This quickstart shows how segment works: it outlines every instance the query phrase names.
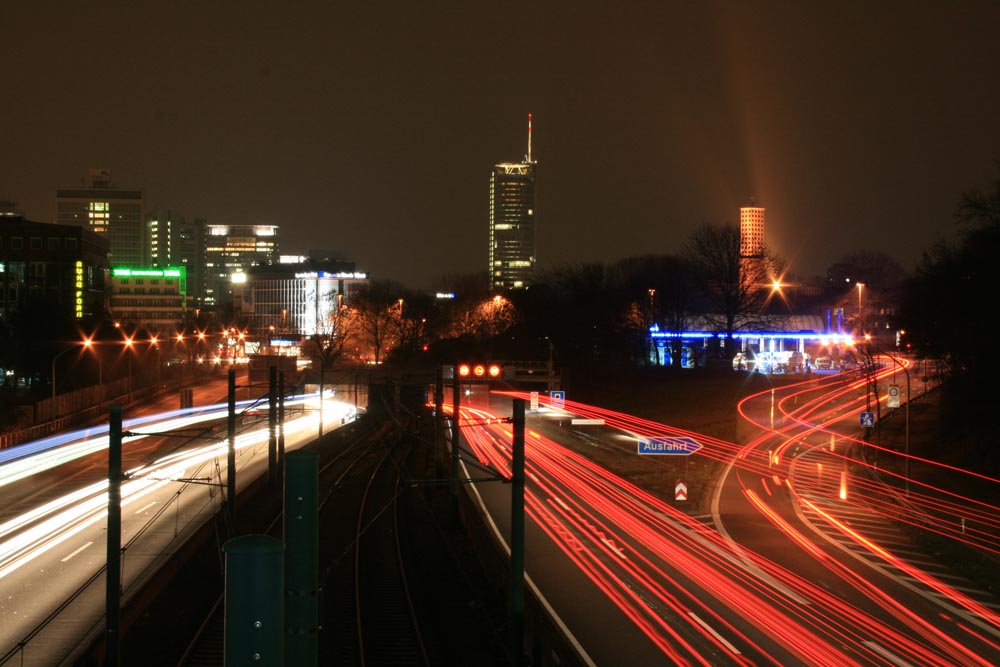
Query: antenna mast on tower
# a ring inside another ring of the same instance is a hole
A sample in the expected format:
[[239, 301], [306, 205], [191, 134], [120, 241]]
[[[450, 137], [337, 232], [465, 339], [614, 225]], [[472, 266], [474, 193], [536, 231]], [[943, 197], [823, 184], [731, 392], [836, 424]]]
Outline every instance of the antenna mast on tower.
[[532, 160], [531, 154], [532, 128], [532, 115], [530, 112], [528, 115], [528, 140], [527, 163], [531, 164]]

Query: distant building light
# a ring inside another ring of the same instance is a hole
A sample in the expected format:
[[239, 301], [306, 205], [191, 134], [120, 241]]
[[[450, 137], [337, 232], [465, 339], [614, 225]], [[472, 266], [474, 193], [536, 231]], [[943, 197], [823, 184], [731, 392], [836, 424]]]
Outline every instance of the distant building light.
[[455, 294], [451, 292], [445, 293], [439, 292], [435, 294], [437, 299], [455, 299]]
[[314, 279], [318, 278], [341, 279], [366, 279], [368, 274], [361, 272], [344, 272], [330, 273], [323, 271], [315, 272], [303, 272], [295, 273], [294, 277], [298, 279]]
[[232, 284], [243, 284], [247, 282], [247, 277], [245, 273], [235, 273], [230, 275], [230, 279]]

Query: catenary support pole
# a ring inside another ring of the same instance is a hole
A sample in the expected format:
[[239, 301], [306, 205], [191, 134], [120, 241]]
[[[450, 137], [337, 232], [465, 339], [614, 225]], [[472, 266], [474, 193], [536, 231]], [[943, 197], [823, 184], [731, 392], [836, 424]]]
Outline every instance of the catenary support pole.
[[283, 528], [286, 551], [285, 556], [285, 664], [291, 666], [316, 667], [318, 658], [318, 452], [297, 449], [287, 455], [285, 470], [284, 516]]
[[228, 410], [227, 433], [227, 494], [226, 498], [228, 505], [229, 519], [235, 531], [236, 521], [236, 455], [235, 450], [236, 428], [236, 390], [235, 369], [230, 369], [228, 375]]
[[434, 401], [435, 406], [434, 419], [434, 435], [435, 469], [439, 475], [443, 467], [440, 453], [444, 451], [443, 444], [443, 427], [444, 423], [443, 414], [443, 370], [440, 366], [436, 371]]
[[[323, 437], [323, 409], [324, 379], [324, 363], [321, 359], [320, 368], [320, 376], [318, 400], [319, 412], [319, 437]], [[355, 405], [356, 403], [356, 389], [355, 391]]]
[[110, 405], [109, 421], [108, 476], [109, 491], [108, 496], [107, 537], [105, 665], [111, 667], [119, 665], [121, 578], [121, 519], [122, 433], [122, 409], [120, 404]]
[[284, 412], [285, 390], [285, 376], [284, 371], [279, 371], [278, 376], [278, 427], [277, 444], [279, 469], [284, 469], [285, 460], [284, 420], [285, 418]]
[[451, 450], [450, 490], [453, 503], [457, 510], [457, 503], [459, 495], [459, 457], [460, 437], [459, 418], [461, 398], [461, 383], [457, 375], [453, 380], [453, 404], [452, 427]]
[[270, 536], [256, 534], [234, 538], [223, 545], [225, 557], [224, 667], [251, 665], [265, 667], [281, 667], [284, 663], [284, 647], [283, 542]]
[[513, 399], [513, 429], [511, 485], [511, 580], [510, 601], [512, 654], [514, 658], [514, 664], [519, 667], [526, 664], [524, 648], [524, 594], [525, 510], [524, 504], [525, 486], [525, 399]]
[[268, 422], [268, 482], [272, 484], [276, 483], [278, 479], [277, 474], [277, 367], [273, 365], [269, 367]]

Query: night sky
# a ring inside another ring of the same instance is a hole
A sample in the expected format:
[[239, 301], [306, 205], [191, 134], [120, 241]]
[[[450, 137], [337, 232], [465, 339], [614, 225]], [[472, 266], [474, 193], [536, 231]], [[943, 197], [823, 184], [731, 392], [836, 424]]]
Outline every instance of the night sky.
[[679, 253], [698, 223], [734, 223], [751, 196], [767, 208], [766, 239], [803, 276], [823, 274], [831, 263], [856, 250], [885, 251], [910, 269], [935, 239], [955, 233], [953, 215], [960, 192], [994, 180], [1000, 155], [1000, 2], [434, 2], [422, 2], [5, 2], [0, 10], [3, 100], [0, 104], [0, 198], [14, 199], [30, 219], [52, 221], [56, 187], [79, 184], [91, 167], [108, 168], [119, 187], [144, 189], [146, 208], [167, 208], [214, 223], [279, 224], [284, 254], [324, 248], [356, 260], [359, 270], [427, 289], [439, 275], [486, 270], [488, 179], [492, 163], [521, 160], [526, 152], [526, 116], [534, 114], [533, 156], [538, 162], [538, 253], [541, 268], [652, 253]]

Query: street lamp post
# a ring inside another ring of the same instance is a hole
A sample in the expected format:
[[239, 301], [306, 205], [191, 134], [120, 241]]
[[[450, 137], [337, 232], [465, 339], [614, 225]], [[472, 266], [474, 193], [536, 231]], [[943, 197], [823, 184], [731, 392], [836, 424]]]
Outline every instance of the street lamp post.
[[54, 418], [55, 412], [56, 384], [56, 361], [62, 356], [68, 352], [77, 349], [75, 345], [63, 350], [56, 354], [52, 361], [51, 367], [52, 381], [52, 400], [51, 413]]
[[84, 340], [84, 348], [93, 349], [99, 365], [98, 386], [98, 410], [103, 402], [103, 361], [101, 355], [95, 347], [92, 338], [88, 338]]
[[862, 292], [865, 284], [861, 282], [857, 282], [858, 294], [858, 322], [859, 334], [864, 332], [863, 320], [862, 315]]
[[905, 419], [905, 429], [904, 444], [905, 452], [904, 471], [905, 493], [909, 496], [910, 476], [909, 436], [909, 406], [911, 397], [910, 390], [911, 392], [910, 375], [908, 369], [900, 360], [890, 353], [884, 353], [897, 365], [904, 371], [906, 382]]
[[125, 339], [125, 346], [127, 350], [126, 354], [128, 361], [128, 386], [129, 400], [131, 400], [131, 394], [133, 390], [132, 369], [133, 343], [133, 339], [129, 337]]

